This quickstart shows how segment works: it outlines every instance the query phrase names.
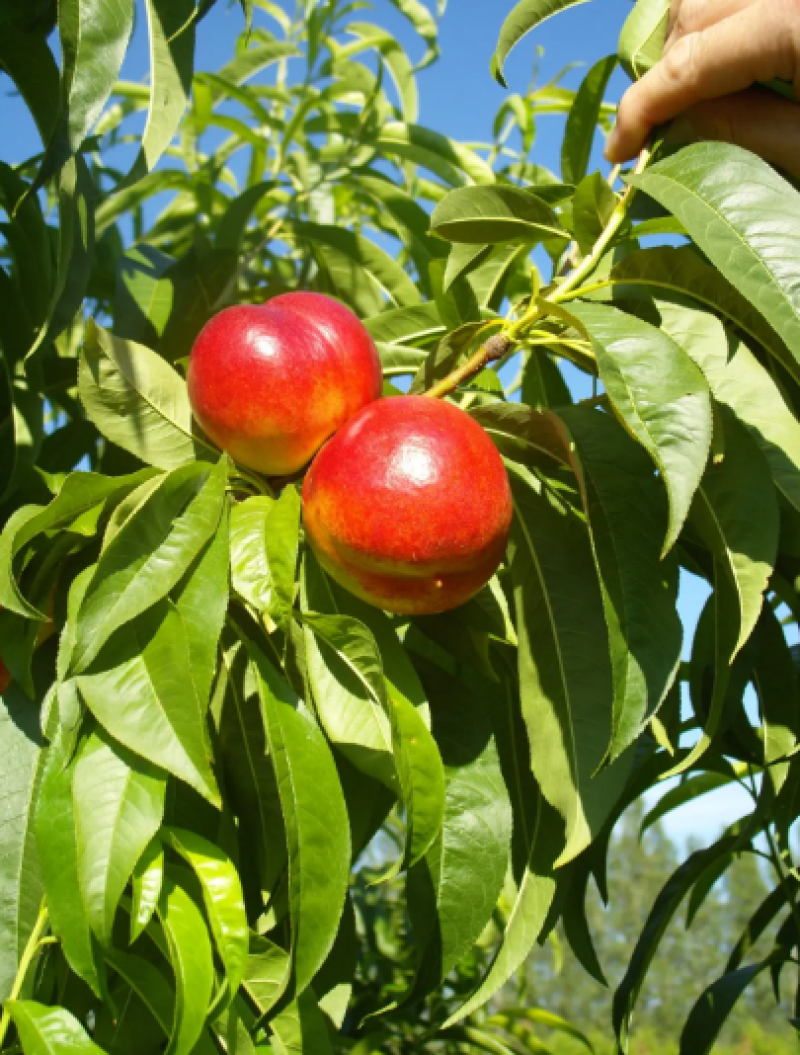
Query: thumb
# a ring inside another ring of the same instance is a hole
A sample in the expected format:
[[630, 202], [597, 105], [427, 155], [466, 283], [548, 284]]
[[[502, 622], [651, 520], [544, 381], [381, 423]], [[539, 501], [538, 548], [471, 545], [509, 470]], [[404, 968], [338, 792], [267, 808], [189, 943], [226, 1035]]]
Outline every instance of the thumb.
[[693, 106], [673, 121], [668, 137], [671, 142], [688, 142], [700, 140], [716, 140], [732, 143], [759, 155], [794, 176], [800, 179], [800, 105], [767, 90], [753, 88], [717, 99], [704, 101]]

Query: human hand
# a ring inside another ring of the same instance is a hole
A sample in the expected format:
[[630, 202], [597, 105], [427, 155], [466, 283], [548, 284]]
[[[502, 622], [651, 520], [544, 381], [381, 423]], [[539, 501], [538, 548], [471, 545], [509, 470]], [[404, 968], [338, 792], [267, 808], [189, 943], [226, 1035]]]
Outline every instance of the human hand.
[[606, 144], [606, 158], [614, 163], [630, 160], [641, 150], [654, 127], [677, 117], [669, 135], [680, 140], [713, 139], [735, 143], [800, 176], [800, 105], [754, 84], [776, 78], [790, 82], [800, 96], [800, 0], [673, 0], [666, 45], [661, 61], [625, 93], [619, 107], [617, 123]]

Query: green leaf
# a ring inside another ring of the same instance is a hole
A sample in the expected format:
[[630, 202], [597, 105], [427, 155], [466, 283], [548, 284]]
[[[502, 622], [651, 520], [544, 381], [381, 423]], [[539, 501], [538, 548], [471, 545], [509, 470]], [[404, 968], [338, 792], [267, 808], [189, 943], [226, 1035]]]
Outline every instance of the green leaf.
[[530, 754], [517, 696], [509, 677], [504, 677], [502, 684], [492, 695], [492, 719], [502, 767], [514, 812], [512, 851], [512, 870], [515, 887], [515, 894], [500, 945], [494, 954], [491, 965], [475, 991], [459, 1009], [448, 1018], [444, 1028], [451, 1026], [484, 1005], [497, 993], [522, 965], [539, 937], [556, 891], [553, 864], [564, 846], [564, 825], [558, 814], [548, 804], [535, 784], [530, 769]]
[[232, 60], [220, 69], [218, 75], [220, 79], [230, 81], [236, 85], [241, 85], [271, 64], [281, 60], [295, 57], [300, 54], [295, 46], [286, 42], [273, 39], [267, 39], [262, 43], [255, 44], [245, 48]]
[[667, 33], [669, 10], [669, 0], [637, 0], [636, 4], [626, 20], [619, 38], [618, 49], [619, 59], [631, 79], [638, 80], [660, 60]]
[[489, 245], [473, 245], [461, 243], [452, 243], [448, 257], [443, 282], [443, 289], [446, 293], [452, 284], [478, 266], [489, 255]]
[[165, 828], [164, 833], [165, 843], [182, 856], [199, 880], [207, 913], [216, 944], [226, 972], [231, 1000], [235, 996], [244, 976], [248, 952], [248, 927], [241, 884], [236, 869], [222, 850], [198, 834], [179, 828]]
[[218, 649], [229, 601], [229, 510], [224, 503], [218, 527], [175, 591], [176, 607], [183, 620], [188, 640], [192, 675], [201, 705], [205, 707], [209, 699], [217, 667]]
[[[142, 1001], [158, 1024], [166, 1037], [170, 1036], [174, 1017], [175, 995], [165, 976], [159, 968], [142, 957], [111, 948], [105, 952], [107, 962], [127, 983]], [[199, 1053], [200, 1045], [194, 1050]]]
[[641, 988], [652, 960], [671, 920], [685, 896], [705, 870], [717, 860], [736, 848], [739, 841], [737, 836], [726, 836], [707, 848], [691, 854], [672, 875], [660, 892], [650, 912], [645, 926], [640, 935], [625, 974], [613, 996], [613, 1024], [618, 1039], [624, 1050], [628, 1040], [630, 1023]]
[[350, 843], [347, 813], [334, 762], [327, 745], [311, 714], [262, 654], [250, 646], [255, 667], [265, 728], [278, 783], [289, 849], [289, 892], [295, 991], [301, 994], [319, 969], [334, 942], [346, 895], [350, 861]]
[[404, 857], [406, 867], [411, 868], [423, 858], [440, 834], [443, 824], [445, 804], [445, 778], [442, 760], [437, 745], [417, 709], [400, 695], [390, 700], [393, 745], [402, 792], [402, 799], [406, 812], [406, 843]]
[[582, 179], [576, 189], [572, 204], [572, 229], [580, 250], [584, 255], [590, 253], [605, 229], [618, 203], [618, 198], [601, 173], [595, 172]]
[[769, 765], [788, 756], [795, 750], [800, 732], [798, 725], [798, 694], [796, 676], [793, 659], [779, 621], [769, 605], [764, 605], [756, 631], [757, 657], [753, 672], [753, 679], [761, 708], [765, 764]]
[[669, 499], [669, 524], [662, 552], [666, 553], [678, 537], [705, 466], [711, 442], [711, 416], [708, 386], [698, 368], [675, 342], [652, 325], [612, 307], [596, 304], [570, 304], [570, 310], [587, 328], [597, 357], [600, 376], [616, 412], [631, 433], [650, 455], [662, 475]]
[[79, 395], [88, 417], [105, 437], [147, 463], [166, 469], [173, 469], [197, 458], [216, 459], [219, 454], [210, 444], [194, 435], [192, 414], [185, 382], [161, 357], [143, 346], [113, 336], [89, 319], [79, 370]]
[[750, 918], [739, 939], [733, 948], [725, 968], [726, 974], [736, 971], [740, 966], [744, 958], [780, 911], [786, 907], [786, 891], [782, 886], [778, 886], [769, 893]]
[[322, 252], [322, 257], [336, 287], [346, 296], [351, 288], [351, 275], [362, 272], [370, 280], [376, 293], [385, 294], [400, 307], [421, 303], [421, 296], [416, 286], [400, 265], [384, 250], [363, 236], [338, 226], [299, 221], [285, 223], [298, 238], [310, 242]]
[[664, 536], [668, 515], [663, 490], [654, 475], [649, 457], [608, 414], [571, 407], [560, 413], [576, 443], [582, 492], [601, 589], [609, 638], [614, 698], [609, 756], [612, 762], [638, 737], [646, 723], [659, 708], [673, 681], [681, 656], [682, 628], [676, 609], [678, 574], [674, 559], [660, 560], [660, 541]]
[[503, 455], [524, 464], [549, 464], [551, 469], [556, 464], [569, 464], [569, 452], [563, 424], [557, 416], [546, 411], [538, 412], [522, 404], [506, 403], [473, 408], [470, 413], [487, 432]]
[[102, 554], [79, 611], [76, 642], [72, 658], [72, 670], [79, 673], [84, 670], [114, 632], [166, 596], [186, 572], [218, 527], [222, 513], [227, 479], [227, 460], [224, 456], [213, 468], [203, 468], [203, 463], [192, 463], [167, 475], [161, 484], [129, 518]]
[[512, 475], [515, 511], [509, 550], [519, 638], [519, 670], [523, 714], [529, 735], [532, 770], [546, 799], [557, 809], [566, 822], [566, 845], [555, 866], [565, 864], [579, 854], [599, 831], [622, 789], [631, 761], [626, 756], [596, 775], [607, 750], [611, 732], [611, 675], [602, 602], [587, 532], [577, 515], [546, 490], [538, 493]]
[[428, 46], [426, 52], [415, 69], [420, 70], [431, 64], [437, 57], [439, 53], [438, 43], [438, 29], [435, 20], [424, 3], [419, 0], [391, 0], [392, 4], [406, 17]]
[[99, 722], [118, 741], [142, 757], [185, 781], [213, 804], [220, 805], [220, 797], [211, 765], [212, 756], [204, 710], [197, 696], [192, 676], [188, 638], [181, 615], [170, 601], [162, 601], [113, 635], [90, 667], [76, 679], [80, 693]]
[[680, 1055], [706, 1055], [713, 1048], [720, 1031], [742, 993], [762, 971], [786, 960], [788, 953], [778, 949], [762, 961], [723, 975], [706, 989], [691, 1010], [682, 1031], [680, 1041]]
[[295, 1000], [277, 1014], [270, 1022], [270, 1027], [274, 1032], [272, 1043], [277, 1055], [333, 1055], [333, 1049], [326, 1020], [320, 1008], [313, 990], [310, 986]]
[[429, 707], [425, 691], [393, 624], [387, 615], [339, 586], [323, 572], [312, 551], [306, 549], [303, 560], [304, 585], [310, 608], [319, 613], [346, 615], [358, 620], [367, 627], [377, 645], [387, 689], [392, 699], [401, 696], [419, 710], [427, 727], [430, 723]]
[[54, 741], [49, 750], [34, 821], [35, 832], [52, 931], [60, 939], [67, 961], [74, 972], [86, 982], [98, 997], [105, 990], [97, 961], [80, 879], [79, 860], [79, 840], [72, 786], [74, 765], [70, 765], [70, 744], [63, 735]]
[[175, 264], [174, 259], [152, 246], [141, 244], [131, 248], [119, 258], [113, 308], [114, 330], [117, 337], [148, 346], [155, 345], [163, 332], [173, 306], [174, 289], [169, 281], [162, 281], [168, 269]]
[[148, 925], [154, 914], [161, 892], [164, 876], [164, 853], [162, 843], [155, 838], [145, 849], [134, 867], [132, 877], [133, 894], [130, 917], [131, 921], [131, 945], [135, 942]]
[[566, 235], [554, 210], [531, 192], [508, 186], [495, 185], [461, 188], [452, 191], [436, 207], [431, 218], [431, 232], [450, 241], [482, 246], [504, 242], [535, 244], [549, 237]]
[[34, 1001], [17, 1001], [9, 1002], [6, 1006], [19, 1035], [23, 1050], [29, 1055], [104, 1055], [101, 1049], [94, 1044], [78, 1020], [65, 1008], [47, 1007]]
[[609, 56], [598, 61], [589, 71], [577, 91], [574, 102], [568, 113], [561, 153], [561, 170], [565, 183], [578, 185], [587, 174], [597, 127], [608, 83], [617, 63], [616, 56]]
[[269, 611], [273, 591], [269, 563], [266, 548], [267, 520], [276, 501], [268, 496], [254, 496], [234, 504], [231, 513], [230, 532], [231, 578], [233, 590], [258, 612]]
[[776, 559], [779, 528], [778, 508], [766, 461], [745, 429], [727, 408], [722, 408], [721, 419], [724, 426], [725, 455], [721, 463], [710, 465], [704, 476], [696, 497], [692, 512], [693, 523], [729, 581], [736, 601], [739, 629], [734, 641], [734, 657], [750, 636], [760, 615], [765, 590]]
[[428, 303], [409, 308], [391, 309], [364, 321], [366, 327], [376, 342], [395, 343], [411, 341], [444, 333], [445, 329], [435, 304]]
[[504, 72], [505, 62], [510, 52], [525, 35], [548, 18], [571, 6], [584, 2], [584, 0], [520, 0], [506, 17], [501, 29], [497, 45], [491, 61], [491, 73], [503, 87], [507, 87]]
[[44, 35], [27, 32], [23, 29], [6, 24], [0, 36], [0, 65], [13, 81], [35, 122], [43, 145], [49, 143], [59, 112], [60, 72]]
[[[303, 618], [309, 678], [318, 716], [327, 736], [358, 769], [380, 781], [391, 790], [397, 791], [397, 774], [392, 747], [392, 734], [381, 658], [373, 635], [363, 623], [348, 615], [323, 615], [305, 612]], [[304, 560], [304, 586], [308, 607], [319, 590], [307, 569], [309, 564]]]
[[265, 1015], [273, 1008], [284, 993], [291, 967], [291, 960], [289, 954], [266, 937], [250, 933], [250, 951], [245, 972], [244, 987], [261, 1014]]
[[83, 901], [90, 926], [104, 946], [111, 945], [117, 907], [138, 860], [161, 825], [166, 789], [166, 775], [114, 743], [103, 732], [91, 735], [82, 745], [76, 761], [73, 778], [73, 795], [78, 847], [78, 871]]
[[776, 381], [741, 340], [726, 330], [717, 318], [706, 312], [701, 312], [659, 300], [657, 304], [663, 329], [687, 351], [704, 373], [715, 399], [729, 407], [746, 427], [769, 463], [775, 484], [793, 506], [800, 509], [800, 426]]
[[82, 143], [97, 122], [117, 79], [133, 29], [134, 15], [134, 0], [64, 0], [59, 5], [59, 36], [62, 54], [61, 91], [61, 112], [43, 161], [37, 182], [38, 186], [78, 151]]
[[469, 181], [479, 184], [490, 184], [495, 182], [495, 176], [490, 166], [473, 150], [421, 125], [402, 122], [388, 122], [382, 126], [373, 144], [381, 153], [399, 157], [428, 168], [449, 186], [462, 186]]
[[45, 320], [28, 354], [28, 358], [47, 341], [54, 340], [74, 319], [80, 308], [87, 290], [94, 258], [96, 229], [93, 201], [96, 192], [89, 170], [82, 156], [67, 160], [58, 176], [59, 227], [57, 257], [57, 271]]
[[640, 828], [640, 836], [670, 812], [707, 794], [730, 785], [733, 779], [731, 775], [723, 774], [710, 771], [691, 775], [684, 779], [675, 787], [666, 792], [648, 812], [642, 820]]
[[202, 1034], [214, 984], [214, 969], [211, 944], [203, 915], [186, 891], [167, 872], [159, 901], [157, 911], [167, 942], [170, 960], [175, 977], [176, 991], [174, 1018], [166, 1055], [190, 1055]]
[[8, 1000], [19, 966], [19, 961], [35, 924], [44, 891], [32, 821], [42, 773], [42, 747], [36, 708], [13, 683], [0, 694], [0, 755], [5, 761], [0, 774], [0, 1001]]
[[444, 672], [423, 660], [416, 663], [432, 702], [433, 734], [442, 754], [447, 779], [444, 820], [441, 833], [426, 856], [408, 872], [408, 901], [419, 965], [410, 995], [415, 999], [433, 991], [470, 950], [490, 918], [500, 892], [507, 866], [511, 831], [511, 811], [487, 709], [479, 689], [474, 693]]
[[529, 351], [522, 368], [521, 389], [521, 401], [537, 411], [553, 407], [569, 406], [572, 402], [572, 397], [557, 364], [550, 355], [540, 348]]
[[18, 614], [43, 621], [47, 618], [46, 614], [35, 607], [20, 592], [14, 572], [14, 562], [28, 544], [47, 532], [71, 531], [76, 534], [91, 537], [97, 529], [97, 523], [107, 509], [112, 508], [138, 486], [155, 475], [151, 469], [126, 476], [111, 478], [88, 472], [71, 473], [65, 479], [57, 496], [45, 507], [31, 505], [20, 508], [7, 520], [0, 538], [0, 604]]
[[713, 267], [704, 261], [693, 246], [684, 246], [675, 248], [661, 247], [634, 251], [612, 267], [610, 281], [615, 284], [632, 285], [645, 285], [684, 294], [717, 312], [773, 354], [790, 370], [797, 369], [795, 361], [784, 344], [755, 308]]
[[272, 892], [287, 863], [286, 839], [274, 768], [268, 752], [256, 685], [246, 676], [249, 670], [246, 651], [239, 645], [224, 649], [222, 663], [224, 676], [223, 697], [218, 725], [219, 747], [225, 772], [227, 789], [238, 819], [242, 845], [254, 855], [262, 890], [268, 893]]
[[269, 570], [270, 592], [268, 611], [278, 625], [285, 629], [290, 622], [295, 598], [299, 544], [301, 501], [297, 489], [291, 485], [287, 485], [268, 513], [264, 525], [264, 538], [265, 554]]
[[138, 154], [129, 174], [118, 187], [132, 183], [153, 170], [172, 140], [188, 105], [191, 87], [195, 39], [194, 26], [190, 21], [195, 9], [193, 0], [145, 0], [150, 46], [150, 102], [145, 128], [142, 135]]
[[680, 219], [695, 242], [729, 282], [753, 304], [785, 342], [795, 360], [800, 362], [800, 265], [794, 251], [793, 232], [800, 221], [800, 194], [768, 164], [740, 147], [712, 142], [690, 145], [630, 180]]

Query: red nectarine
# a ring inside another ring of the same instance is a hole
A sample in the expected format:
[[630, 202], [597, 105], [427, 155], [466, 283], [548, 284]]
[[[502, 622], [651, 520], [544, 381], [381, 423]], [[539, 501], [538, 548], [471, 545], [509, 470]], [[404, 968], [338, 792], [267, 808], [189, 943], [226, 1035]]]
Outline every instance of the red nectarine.
[[326, 439], [364, 406], [379, 397], [383, 383], [377, 350], [366, 328], [347, 307], [327, 296], [306, 292], [282, 294], [263, 305], [229, 307], [212, 318], [201, 331], [191, 351], [187, 376], [189, 395], [195, 417], [209, 437], [243, 465], [269, 475], [289, 475], [306, 465]]
[[503, 557], [512, 515], [511, 493], [505, 467], [487, 433], [457, 406], [424, 396], [386, 397], [366, 407], [343, 427], [319, 452], [306, 476], [303, 491], [303, 510], [306, 535], [323, 567], [336, 581], [367, 602], [389, 611], [404, 614], [429, 614], [446, 610], [464, 603], [489, 580]]

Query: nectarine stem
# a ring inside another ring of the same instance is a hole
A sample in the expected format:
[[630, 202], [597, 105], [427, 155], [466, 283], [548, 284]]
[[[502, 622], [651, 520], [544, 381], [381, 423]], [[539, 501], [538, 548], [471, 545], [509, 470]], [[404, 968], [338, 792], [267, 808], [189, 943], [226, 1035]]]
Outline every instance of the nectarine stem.
[[503, 334], [496, 334], [491, 337], [460, 367], [432, 387], [424, 395], [435, 398], [441, 398], [456, 390], [458, 386], [480, 373], [491, 362], [501, 359], [513, 345], [512, 339]]

